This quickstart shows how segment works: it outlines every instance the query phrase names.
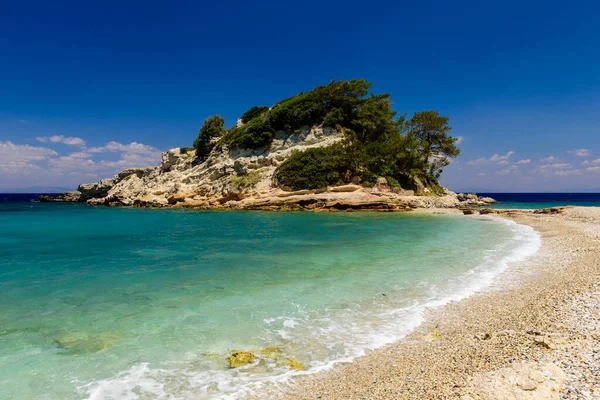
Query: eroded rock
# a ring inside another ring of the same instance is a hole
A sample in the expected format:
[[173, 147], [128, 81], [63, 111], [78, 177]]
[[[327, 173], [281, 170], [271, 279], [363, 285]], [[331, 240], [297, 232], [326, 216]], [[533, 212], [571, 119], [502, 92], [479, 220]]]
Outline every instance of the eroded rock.
[[256, 361], [257, 358], [252, 351], [235, 351], [230, 355], [228, 359], [228, 363], [231, 368], [237, 368], [245, 366], [252, 363]]

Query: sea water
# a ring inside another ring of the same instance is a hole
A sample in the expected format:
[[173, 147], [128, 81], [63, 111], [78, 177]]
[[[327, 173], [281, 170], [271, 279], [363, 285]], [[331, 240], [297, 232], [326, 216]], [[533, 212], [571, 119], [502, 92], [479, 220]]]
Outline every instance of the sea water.
[[573, 206], [600, 207], [600, 193], [481, 193], [480, 195], [494, 198], [499, 202], [485, 207], [511, 209], [540, 209], [554, 207]]
[[[55, 204], [24, 202], [0, 202], [0, 399], [150, 399], [267, 398], [297, 376], [320, 371], [403, 337], [419, 324], [427, 307], [436, 307], [483, 289], [512, 261], [517, 261], [537, 251], [540, 239], [530, 228], [488, 217], [370, 213], [329, 213], [205, 212], [197, 211], [96, 208], [78, 204]], [[233, 350], [254, 350], [260, 357], [246, 368], [229, 369], [227, 358]], [[275, 356], [263, 356], [258, 352], [268, 346], [278, 346]], [[289, 359], [301, 364], [303, 370], [291, 369]]]

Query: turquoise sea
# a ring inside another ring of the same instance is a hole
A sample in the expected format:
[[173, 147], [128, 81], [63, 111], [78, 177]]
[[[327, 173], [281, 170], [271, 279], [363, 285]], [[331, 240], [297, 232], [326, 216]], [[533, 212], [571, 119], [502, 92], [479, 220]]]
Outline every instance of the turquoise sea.
[[[376, 213], [332, 213], [202, 212], [195, 211], [94, 208], [78, 204], [53, 204], [6, 200], [0, 203], [0, 399], [237, 399], [249, 395], [265, 398], [298, 375], [316, 372], [403, 337], [422, 321], [423, 310], [457, 300], [485, 287], [512, 261], [520, 260], [538, 250], [540, 238], [530, 228], [486, 216], [478, 217]], [[242, 369], [228, 369], [227, 356], [234, 350], [259, 350], [267, 346], [280, 346], [280, 357], [261, 356], [254, 364]], [[299, 371], [288, 367], [287, 358], [300, 362], [305, 370]]]
[[480, 195], [494, 198], [499, 202], [491, 205], [490, 208], [513, 209], [540, 209], [553, 207], [574, 206], [596, 207], [600, 206], [600, 193], [479, 193]]

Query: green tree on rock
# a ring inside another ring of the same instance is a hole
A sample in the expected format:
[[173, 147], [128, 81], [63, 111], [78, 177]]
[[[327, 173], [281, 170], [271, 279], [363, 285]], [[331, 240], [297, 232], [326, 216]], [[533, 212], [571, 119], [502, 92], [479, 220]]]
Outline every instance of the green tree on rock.
[[409, 135], [413, 137], [419, 145], [419, 151], [425, 164], [429, 164], [429, 173], [435, 176], [439, 175], [441, 168], [449, 163], [448, 158], [453, 158], [458, 156], [460, 152], [456, 145], [457, 138], [449, 136], [451, 128], [448, 124], [449, 118], [441, 115], [436, 111], [423, 111], [415, 113], [411, 119], [407, 121], [406, 126]]
[[224, 119], [218, 115], [214, 115], [207, 118], [200, 129], [193, 146], [196, 151], [196, 155], [199, 161], [204, 161], [214, 146], [214, 142], [213, 139], [221, 136], [227, 131], [223, 128], [224, 124]]

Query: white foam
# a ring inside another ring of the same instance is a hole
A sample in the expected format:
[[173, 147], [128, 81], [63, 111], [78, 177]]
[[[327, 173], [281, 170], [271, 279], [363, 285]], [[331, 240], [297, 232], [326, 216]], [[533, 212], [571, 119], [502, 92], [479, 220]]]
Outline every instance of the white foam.
[[[341, 324], [327, 317], [325, 312], [316, 321], [313, 315], [305, 314], [305, 318], [278, 317], [265, 319], [265, 324], [271, 328], [271, 333], [284, 339], [293, 340], [295, 330], [308, 326], [315, 338], [332, 338], [330, 347], [326, 349], [331, 355], [322, 359], [311, 360], [304, 372], [281, 368], [265, 373], [245, 373], [238, 370], [191, 370], [183, 363], [174, 363], [168, 367], [151, 367], [146, 363], [138, 364], [110, 379], [94, 381], [79, 388], [79, 393], [93, 400], [125, 399], [130, 400], [147, 398], [160, 399], [235, 399], [257, 393], [267, 397], [296, 376], [316, 373], [330, 369], [336, 364], [350, 361], [365, 354], [368, 350], [375, 349], [402, 339], [422, 323], [427, 309], [439, 307], [465, 298], [490, 286], [496, 277], [508, 268], [511, 263], [519, 262], [536, 253], [541, 245], [541, 238], [531, 227], [518, 224], [513, 221], [482, 215], [480, 218], [507, 225], [514, 235], [508, 243], [501, 243], [496, 251], [506, 251], [505, 246], [513, 246], [503, 258], [494, 261], [493, 254], [488, 255], [485, 263], [450, 281], [443, 293], [434, 287], [430, 287], [430, 296], [399, 308], [379, 310], [377, 320], [383, 322], [379, 328], [365, 329], [366, 321], [350, 323], [351, 315]], [[344, 348], [337, 348], [338, 344], [343, 342]]]

